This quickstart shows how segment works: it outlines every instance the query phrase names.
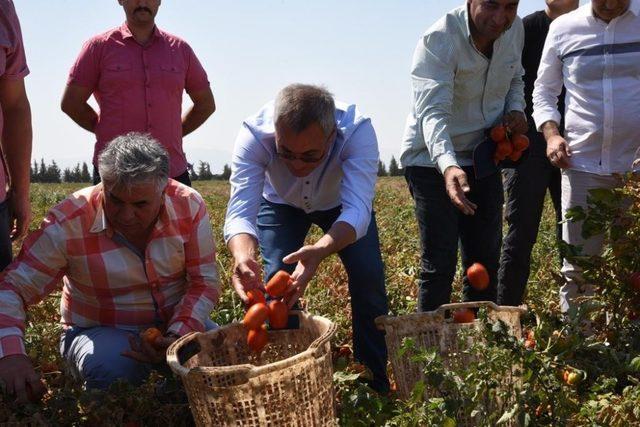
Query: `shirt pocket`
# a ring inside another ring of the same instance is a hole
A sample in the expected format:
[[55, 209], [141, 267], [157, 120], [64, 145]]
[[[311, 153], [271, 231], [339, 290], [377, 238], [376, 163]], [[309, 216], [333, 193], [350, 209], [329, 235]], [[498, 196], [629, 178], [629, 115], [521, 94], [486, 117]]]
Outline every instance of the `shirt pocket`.
[[132, 83], [132, 66], [131, 62], [120, 61], [116, 62], [111, 62], [105, 65], [102, 74], [100, 81], [100, 90], [104, 92], [122, 91], [127, 89]]
[[491, 92], [499, 98], [505, 98], [511, 87], [512, 81], [521, 63], [521, 58], [518, 56], [510, 56], [501, 64], [496, 64], [495, 68], [491, 70], [491, 74], [488, 78], [488, 82], [491, 86]]
[[160, 66], [160, 78], [163, 88], [166, 88], [171, 95], [181, 96], [185, 85], [185, 68], [180, 64], [173, 62], [168, 63], [162, 63]]

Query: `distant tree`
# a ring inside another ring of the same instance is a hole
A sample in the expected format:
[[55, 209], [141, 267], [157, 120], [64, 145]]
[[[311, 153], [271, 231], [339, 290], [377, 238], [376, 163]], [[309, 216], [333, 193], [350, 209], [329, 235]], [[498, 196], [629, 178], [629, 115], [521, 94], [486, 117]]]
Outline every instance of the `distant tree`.
[[223, 171], [220, 178], [223, 180], [229, 180], [229, 179], [231, 175], [231, 169], [229, 165], [227, 164], [225, 164], [223, 168]]
[[380, 159], [378, 162], [378, 170], [377, 175], [380, 176], [387, 176], [388, 173], [387, 172], [385, 164]]
[[39, 177], [38, 176], [38, 165], [36, 160], [34, 158], [33, 165], [30, 171], [30, 176], [31, 182], [38, 182]]
[[198, 180], [198, 176], [195, 170], [192, 163], [187, 163], [187, 166], [190, 180], [193, 181], [194, 181]]
[[44, 181], [42, 182], [56, 183], [60, 183], [61, 181], [61, 171], [54, 159], [53, 161], [52, 159], [51, 165], [44, 170], [46, 170], [45, 177], [46, 177]]
[[402, 171], [399, 167], [397, 162], [394, 156], [392, 156], [390, 161], [388, 175], [391, 176], [400, 176], [402, 175]]
[[213, 174], [211, 172], [210, 166], [208, 162], [199, 161], [198, 171], [197, 175], [199, 180], [210, 180], [213, 178]]
[[93, 182], [92, 181], [92, 180], [89, 170], [88, 166], [85, 161], [84, 163], [83, 161], [80, 177], [80, 182], [87, 183]]
[[71, 172], [71, 176], [72, 182], [78, 183], [81, 182], [81, 170], [80, 165], [78, 162]]
[[75, 182], [73, 179], [71, 170], [68, 167], [64, 169], [62, 178], [64, 182]]
[[40, 167], [38, 177], [38, 182], [46, 182], [46, 176], [47, 168], [44, 162], [44, 160], [45, 159], [41, 158]]

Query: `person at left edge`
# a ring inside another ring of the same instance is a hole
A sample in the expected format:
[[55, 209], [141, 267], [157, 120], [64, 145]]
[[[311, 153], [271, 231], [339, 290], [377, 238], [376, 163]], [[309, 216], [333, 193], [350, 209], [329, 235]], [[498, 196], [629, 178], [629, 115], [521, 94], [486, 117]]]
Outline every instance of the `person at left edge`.
[[[124, 11], [127, 20], [121, 26], [93, 37], [85, 43], [71, 70], [61, 104], [62, 110], [81, 127], [95, 134], [96, 139], [93, 156], [94, 174], [94, 185], [100, 181], [97, 167], [98, 155], [112, 139], [132, 131], [147, 133], [165, 147], [170, 156], [170, 176], [186, 185], [191, 185], [188, 172], [188, 164], [183, 148], [183, 137], [197, 129], [215, 110], [215, 104], [206, 73], [190, 46], [183, 40], [158, 28], [155, 23], [161, 0], [117, 0]], [[182, 118], [182, 96], [185, 89], [194, 104]], [[92, 94], [96, 100], [100, 110], [98, 114], [87, 102]]]
[[[246, 301], [245, 291], [261, 286], [261, 268], [257, 261], [259, 246], [268, 279], [281, 269], [292, 273], [295, 291], [288, 301], [292, 307], [305, 290], [321, 262], [331, 254], [338, 253], [347, 273], [352, 312], [354, 355], [370, 369], [373, 376], [370, 386], [382, 394], [390, 389], [386, 373], [387, 353], [383, 334], [375, 327], [374, 318], [387, 314], [388, 306], [378, 232], [373, 207], [379, 155], [376, 135], [370, 120], [359, 113], [355, 105], [337, 103], [326, 89], [312, 85], [294, 84], [282, 89], [274, 102], [268, 103], [255, 115], [245, 120], [236, 139], [232, 163], [231, 194], [225, 221], [224, 238], [234, 258], [233, 285], [239, 296]], [[312, 224], [318, 225], [325, 234], [307, 246], [305, 240]]]

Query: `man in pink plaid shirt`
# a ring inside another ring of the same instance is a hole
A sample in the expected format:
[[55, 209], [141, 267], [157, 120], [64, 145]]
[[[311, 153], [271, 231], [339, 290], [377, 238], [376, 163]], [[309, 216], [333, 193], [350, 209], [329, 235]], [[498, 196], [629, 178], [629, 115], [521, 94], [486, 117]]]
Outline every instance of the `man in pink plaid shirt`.
[[[25, 351], [23, 340], [26, 306], [34, 304], [61, 287], [61, 322], [64, 328], [60, 350], [75, 376], [86, 384], [87, 388], [106, 388], [118, 378], [138, 384], [147, 377], [152, 364], [163, 362], [166, 348], [179, 336], [192, 331], [202, 331], [215, 327], [209, 316], [219, 296], [219, 281], [215, 261], [215, 248], [208, 214], [201, 196], [194, 190], [169, 178], [169, 160], [166, 150], [148, 136], [132, 133], [114, 139], [100, 155], [100, 173], [104, 184], [79, 190], [49, 211], [40, 229], [27, 238], [18, 257], [6, 270], [0, 281], [0, 378], [20, 402], [26, 400], [28, 394], [37, 396], [45, 390]], [[157, 349], [138, 338], [139, 331], [155, 326], [164, 332]]]

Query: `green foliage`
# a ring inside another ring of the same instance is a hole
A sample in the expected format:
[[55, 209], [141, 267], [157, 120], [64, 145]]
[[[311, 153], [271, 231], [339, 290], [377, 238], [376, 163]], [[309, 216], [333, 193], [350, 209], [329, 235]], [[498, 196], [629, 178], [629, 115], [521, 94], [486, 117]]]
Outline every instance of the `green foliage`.
[[[503, 324], [491, 324], [481, 315], [485, 326], [469, 348], [451, 356], [407, 342], [403, 350], [425, 373], [426, 382], [418, 383], [411, 398], [402, 402], [393, 395], [379, 396], [362, 382], [366, 376], [350, 355], [334, 355], [336, 399], [340, 424], [347, 426], [455, 426], [470, 418], [474, 425], [601, 425], [623, 426], [640, 424], [640, 325], [630, 317], [640, 308], [638, 293], [628, 283], [629, 274], [640, 270], [640, 185], [631, 177], [623, 189], [591, 194], [592, 209], [575, 210], [574, 219], [586, 221], [586, 234], [605, 232], [605, 249], [601, 257], [580, 257], [586, 279], [597, 285], [598, 299], [585, 299], [582, 310], [576, 310], [568, 321], [560, 318], [558, 309], [559, 259], [555, 234], [555, 220], [550, 203], [546, 203], [536, 245], [534, 249], [526, 300], [530, 311], [523, 319], [523, 326], [535, 341], [535, 349], [525, 349], [523, 341], [507, 334]], [[26, 338], [28, 351], [43, 374], [51, 390], [42, 403], [17, 407], [6, 399], [0, 401], [0, 422], [45, 425], [120, 425], [128, 423], [178, 425], [191, 423], [189, 411], [178, 386], [170, 386], [170, 393], [158, 392], [158, 383], [173, 381], [171, 375], [157, 374], [139, 389], [120, 384], [105, 394], [86, 393], [65, 374], [58, 350], [60, 327], [58, 323], [59, 292], [29, 310]], [[379, 230], [391, 312], [397, 316], [415, 311], [420, 248], [412, 201], [402, 178], [381, 177], [374, 205]], [[309, 311], [331, 318], [339, 326], [333, 344], [344, 350], [351, 345], [351, 316], [346, 274], [337, 256], [325, 259], [303, 298]], [[243, 306], [230, 287], [231, 258], [223, 243], [222, 228], [229, 191], [226, 181], [196, 181], [195, 185], [207, 204], [218, 249], [217, 263], [224, 291], [212, 318], [221, 325], [242, 318]], [[34, 184], [31, 193], [34, 218], [30, 229], [37, 228], [47, 210], [82, 185], [74, 184]], [[568, 385], [562, 377], [565, 370], [579, 375], [579, 384]], [[461, 281], [459, 273], [454, 282], [454, 300], [460, 297]], [[314, 226], [307, 242], [317, 239], [322, 232]], [[580, 248], [565, 247], [569, 255], [580, 256]], [[592, 333], [585, 333], [585, 319], [590, 321]], [[512, 375], [522, 381], [507, 381]]]

